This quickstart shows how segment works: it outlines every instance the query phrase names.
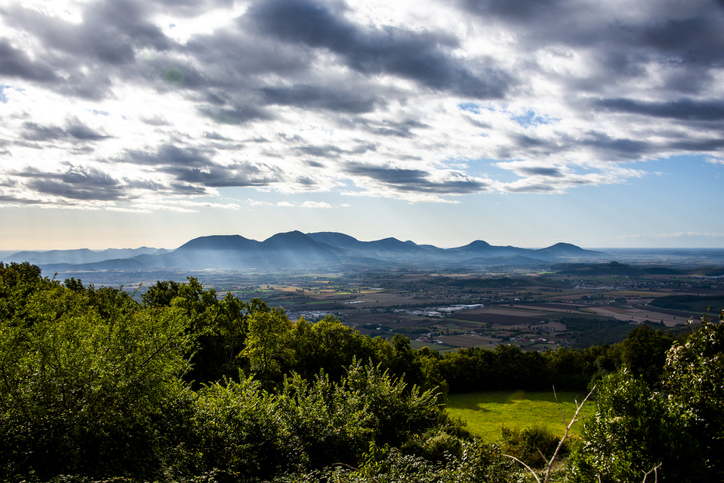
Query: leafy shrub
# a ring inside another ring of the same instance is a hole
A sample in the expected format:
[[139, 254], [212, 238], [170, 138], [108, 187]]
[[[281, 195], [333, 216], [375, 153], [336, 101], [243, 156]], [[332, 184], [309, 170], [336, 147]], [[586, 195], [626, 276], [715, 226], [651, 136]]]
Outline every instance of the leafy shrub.
[[261, 390], [259, 382], [244, 378], [238, 382], [226, 380], [224, 385], [217, 383], [202, 389], [198, 394], [194, 419], [196, 454], [198, 458], [198, 467], [204, 470], [222, 470], [229, 474], [250, 477], [268, 478], [278, 473], [298, 468], [301, 458], [301, 449], [290, 432], [287, 415], [280, 404], [278, 397]]
[[[555, 451], [561, 438], [555, 435], [546, 428], [541, 426], [533, 426], [522, 429], [516, 428], [510, 428], [503, 425], [501, 429], [502, 435], [502, 449], [503, 453], [514, 457], [522, 461], [532, 468], [541, 468], [545, 467], [548, 461]], [[568, 449], [568, 444], [566, 441], [563, 447], [559, 453], [560, 456], [566, 454]]]

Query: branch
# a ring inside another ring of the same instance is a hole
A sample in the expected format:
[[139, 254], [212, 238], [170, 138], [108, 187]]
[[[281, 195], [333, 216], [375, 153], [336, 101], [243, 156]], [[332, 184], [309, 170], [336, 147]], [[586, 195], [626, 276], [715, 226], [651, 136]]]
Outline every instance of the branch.
[[501, 455], [512, 459], [518, 462], [524, 466], [534, 477], [538, 483], [541, 483], [539, 478], [535, 472], [529, 466], [519, 459], [513, 456], [505, 454]]
[[663, 464], [658, 464], [658, 465], [654, 467], [644, 475], [643, 482], [644, 483], [646, 483], [647, 478], [649, 474], [654, 473], [655, 477], [654, 483], [657, 483], [658, 479], [658, 470], [662, 465]]
[[[558, 445], [552, 457], [548, 463], [546, 472], [546, 476], [544, 482], [548, 483], [550, 476], [553, 464], [558, 454], [564, 443], [568, 437], [571, 429], [574, 424], [579, 421], [578, 416], [581, 410], [584, 406], [587, 401], [592, 395], [596, 388], [595, 386], [594, 386], [579, 406], [577, 403], [577, 409], [573, 417], [570, 422], [566, 427], [565, 433]], [[557, 395], [555, 400], [558, 402]], [[555, 388], [554, 390], [554, 396], [555, 394]], [[560, 409], [560, 403], [559, 406]]]

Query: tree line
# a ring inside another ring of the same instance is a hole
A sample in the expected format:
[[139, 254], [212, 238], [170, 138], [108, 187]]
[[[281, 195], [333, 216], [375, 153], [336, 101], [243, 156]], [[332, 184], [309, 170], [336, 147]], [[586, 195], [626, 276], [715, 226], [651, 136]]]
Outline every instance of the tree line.
[[[587, 426], [582, 441], [572, 446], [565, 477], [581, 482], [597, 475], [607, 482], [663, 463], [660, 474], [686, 481], [668, 465], [674, 456], [699, 468], [691, 475], [717, 476], [722, 429], [721, 366], [720, 345], [699, 349], [718, 337], [724, 340], [719, 324], [707, 323], [683, 341], [644, 325], [632, 331], [623, 344], [596, 346], [585, 350], [563, 349], [538, 354], [503, 344], [494, 350], [464, 349], [443, 355], [429, 349], [412, 350], [408, 339], [398, 334], [389, 341], [365, 336], [329, 316], [316, 323], [289, 319], [284, 311], [256, 298], [246, 303], [228, 294], [222, 298], [192, 277], [186, 282], [158, 281], [136, 300], [124, 290], [86, 285], [73, 278], [61, 282], [44, 277], [36, 265], [0, 263], [0, 478], [45, 481], [61, 477], [88, 481], [119, 477], [135, 480], [196, 481], [507, 481], [522, 468], [503, 456], [506, 447], [481, 443], [445, 413], [443, 404], [446, 393], [501, 389], [546, 390], [550, 388], [581, 390], [598, 385], [598, 417]], [[639, 439], [634, 453], [630, 436], [611, 437], [624, 420]], [[706, 385], [689, 369], [705, 363]], [[660, 416], [658, 426], [641, 419]], [[702, 397], [690, 401], [692, 391]], [[657, 438], [673, 438], [668, 445]]]

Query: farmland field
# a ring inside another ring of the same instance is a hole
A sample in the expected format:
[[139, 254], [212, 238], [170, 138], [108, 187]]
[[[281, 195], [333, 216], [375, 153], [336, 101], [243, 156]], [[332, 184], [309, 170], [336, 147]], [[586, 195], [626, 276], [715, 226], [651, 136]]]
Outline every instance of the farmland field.
[[[553, 392], [498, 391], [451, 395], [448, 397], [447, 412], [453, 416], [461, 419], [467, 423], [467, 429], [487, 442], [495, 442], [501, 438], [501, 425], [509, 427], [522, 428], [538, 425], [546, 427], [556, 435], [562, 436], [565, 429]], [[557, 392], [558, 397], [567, 425], [575, 412], [575, 400], [582, 401], [586, 395], [572, 392]], [[587, 402], [581, 414], [591, 418], [595, 413], [595, 402]], [[572, 427], [572, 434], [579, 434], [582, 421]]]
[[614, 318], [618, 320], [627, 321], [639, 324], [647, 320], [662, 320], [667, 327], [671, 327], [685, 323], [688, 317], [685, 317], [650, 311], [648, 308], [624, 308], [612, 306], [602, 306], [600, 307], [591, 307], [584, 310], [603, 316]]
[[488, 349], [494, 349], [501, 339], [498, 338], [484, 337], [472, 335], [451, 335], [447, 336], [440, 336], [437, 338], [447, 345], [457, 347], [482, 347]]
[[541, 318], [524, 317], [490, 313], [484, 314], [461, 313], [455, 315], [455, 318], [480, 323], [491, 323], [501, 325], [519, 325], [540, 323]]

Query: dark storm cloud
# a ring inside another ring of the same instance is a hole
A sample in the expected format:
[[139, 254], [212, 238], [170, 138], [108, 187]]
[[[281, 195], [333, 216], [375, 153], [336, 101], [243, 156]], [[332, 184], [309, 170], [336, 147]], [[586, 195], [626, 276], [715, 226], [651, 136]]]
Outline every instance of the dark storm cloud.
[[203, 115], [211, 119], [220, 124], [244, 124], [252, 121], [263, 120], [267, 120], [273, 118], [273, 116], [261, 109], [254, 106], [249, 106], [241, 108], [221, 108], [206, 106], [202, 106], [197, 109]]
[[560, 188], [553, 185], [546, 184], [542, 183], [537, 183], [533, 184], [526, 184], [522, 186], [506, 186], [505, 191], [515, 193], [550, 193], [558, 191]]
[[339, 158], [341, 154], [345, 153], [345, 151], [335, 146], [327, 145], [323, 146], [305, 146], [296, 148], [297, 151], [301, 153], [317, 157], [332, 158]]
[[104, 139], [108, 137], [100, 134], [76, 120], [69, 122], [66, 130], [56, 126], [43, 126], [37, 123], [31, 122], [23, 123], [24, 130], [22, 137], [27, 140], [43, 142], [62, 139], [70, 137], [83, 141], [95, 141]]
[[191, 17], [213, 8], [224, 7], [229, 7], [233, 6], [234, 0], [156, 0], [152, 1], [148, 1], [149, 6], [155, 7], [162, 11], [172, 9], [174, 14], [186, 17]]
[[100, 134], [76, 120], [69, 123], [68, 127], [66, 128], [66, 132], [71, 136], [77, 139], [81, 140], [92, 141], [104, 139], [108, 137]]
[[706, 101], [697, 101], [689, 99], [683, 99], [667, 102], [647, 102], [624, 98], [613, 98], [611, 99], [600, 99], [593, 102], [594, 106], [602, 110], [638, 114], [648, 116], [693, 121], [717, 121], [724, 120], [724, 101], [718, 99]]
[[534, 20], [537, 21], [556, 15], [558, 9], [568, 3], [563, 0], [463, 0], [459, 2], [466, 11], [485, 17], [491, 16], [500, 18], [505, 20], [518, 22]]
[[300, 176], [295, 179], [295, 183], [308, 187], [316, 187], [317, 183], [311, 178], [304, 176]]
[[129, 151], [123, 160], [136, 164], [154, 166], [160, 166], [167, 165], [183, 167], [202, 167], [209, 166], [214, 164], [209, 156], [210, 152], [194, 148], [181, 148], [168, 144], [160, 145], [156, 152], [134, 151]]
[[597, 132], [591, 132], [584, 139], [578, 142], [580, 145], [592, 148], [603, 153], [607, 156], [612, 156], [618, 159], [637, 159], [642, 155], [650, 152], [656, 147], [645, 141], [640, 141], [632, 139], [614, 138], [605, 133]]
[[338, 147], [330, 145], [316, 146], [304, 146], [295, 148], [298, 152], [316, 157], [333, 158], [339, 158], [343, 155], [358, 155], [363, 154], [369, 151], [375, 151], [377, 147], [373, 144], [361, 144], [349, 150], [345, 150]]
[[270, 104], [286, 105], [310, 109], [322, 109], [332, 111], [359, 114], [373, 111], [380, 100], [363, 92], [342, 91], [319, 86], [301, 85], [288, 88], [265, 88], [261, 89], [265, 96], [266, 102]]
[[212, 165], [204, 168], [169, 166], [159, 168], [159, 170], [175, 177], [177, 181], [214, 188], [233, 187], [262, 187], [276, 184], [284, 179], [279, 169], [265, 165], [257, 165], [247, 162], [238, 162], [228, 166]]
[[17, 77], [32, 81], [47, 82], [57, 80], [56, 76], [50, 68], [37, 62], [31, 61], [27, 54], [15, 48], [6, 39], [0, 39], [0, 73], [4, 76]]
[[453, 172], [448, 174], [448, 178], [440, 181], [430, 179], [430, 173], [422, 170], [390, 168], [366, 165], [358, 163], [351, 163], [344, 169], [348, 174], [370, 178], [379, 182], [396, 191], [406, 192], [429, 193], [448, 195], [476, 193], [489, 190], [489, 184], [472, 179], [461, 173]]
[[28, 205], [35, 205], [48, 204], [42, 201], [33, 199], [23, 198], [0, 194], [0, 202], [13, 203]]
[[517, 172], [529, 176], [538, 176], [558, 178], [562, 178], [566, 175], [558, 168], [540, 167], [516, 167], [515, 170]]
[[39, 124], [31, 122], [27, 122], [23, 124], [25, 130], [22, 136], [25, 139], [33, 141], [45, 141], [61, 139], [67, 136], [66, 132], [61, 127], [51, 127], [43, 126]]
[[450, 50], [458, 46], [457, 39], [450, 36], [429, 32], [419, 33], [391, 27], [372, 29], [365, 29], [344, 19], [341, 12], [333, 8], [339, 4], [327, 5], [304, 0], [267, 0], [253, 5], [242, 19], [242, 25], [254, 26], [262, 33], [293, 43], [302, 43], [310, 47], [326, 49], [340, 56], [349, 67], [363, 74], [391, 74], [416, 81], [425, 86], [437, 90], [449, 90], [465, 96], [482, 99], [503, 97], [513, 79], [493, 66], [480, 66], [474, 72], [450, 55]]
[[207, 191], [204, 187], [188, 184], [175, 183], [171, 183], [170, 187], [173, 192], [177, 194], [191, 196], [196, 196], [208, 194]]
[[[576, 52], [581, 55], [591, 70], [584, 76], [566, 76], [562, 79], [570, 90], [583, 90], [591, 92], [602, 92], [613, 85], [624, 83], [629, 79], [650, 79], [652, 64], [660, 67], [656, 83], [663, 82], [661, 89], [679, 93], [697, 93], [716, 82], [712, 70], [724, 66], [722, 52], [724, 48], [724, 9], [706, 1], [688, 2], [637, 2], [631, 5], [631, 13], [620, 15], [606, 2], [588, 3], [571, 0], [458, 0], [458, 6], [477, 17], [482, 24], [504, 28], [519, 46], [521, 55], [547, 49], [566, 55]], [[534, 70], [545, 69], [543, 65], [536, 67], [537, 59], [528, 64]]]
[[523, 148], [541, 148], [545, 147], [549, 148], [553, 148], [550, 142], [546, 140], [522, 134], [512, 134], [510, 135], [516, 146]]
[[47, 173], [33, 169], [29, 169], [16, 175], [29, 179], [26, 186], [42, 194], [77, 200], [88, 201], [94, 200], [99, 201], [112, 201], [128, 199], [129, 197], [123, 184], [118, 180], [107, 174], [95, 169], [87, 168], [69, 167], [65, 173]]
[[248, 162], [236, 162], [229, 165], [222, 165], [212, 160], [213, 151], [193, 148], [181, 148], [168, 144], [159, 147], [156, 152], [136, 151], [129, 151], [123, 160], [129, 162], [140, 165], [153, 166], [155, 171], [170, 175], [175, 179], [177, 186], [232, 187], [257, 187], [270, 185], [281, 182], [284, 178], [280, 169], [263, 164], [255, 164]]
[[712, 138], [710, 139], [689, 139], [682, 141], [671, 142], [668, 147], [684, 151], [693, 152], [715, 152], [724, 149], [724, 139], [720, 138]]
[[375, 135], [386, 137], [412, 138], [416, 135], [412, 131], [412, 129], [425, 129], [431, 127], [414, 119], [397, 121], [372, 122], [365, 119], [356, 119], [347, 123], [348, 126], [361, 129]]
[[216, 140], [221, 141], [228, 140], [228, 139], [216, 132], [210, 132], [206, 131], [208, 132], [204, 132], [204, 137], [208, 139]]
[[251, 76], [273, 73], [285, 77], [293, 77], [309, 70], [309, 65], [314, 56], [294, 45], [286, 45], [254, 35], [252, 28], [241, 28], [237, 29], [220, 29], [209, 35], [198, 35], [190, 38], [182, 52], [190, 55], [196, 60], [214, 71], [214, 80], [221, 86], [236, 88], [240, 79], [247, 79]]
[[633, 40], [642, 45], [651, 47], [659, 51], [675, 55], [689, 63], [714, 64], [722, 65], [722, 57], [721, 50], [724, 46], [724, 33], [722, 29], [722, 23], [724, 12], [707, 11], [702, 13], [692, 12], [692, 16], [679, 19], [670, 19], [662, 22], [634, 27], [623, 27], [623, 31], [630, 34], [625, 36], [625, 40]]
[[42, 40], [46, 47], [58, 52], [95, 60], [111, 65], [126, 64], [134, 60], [136, 49], [148, 47], [158, 50], [168, 49], [171, 43], [161, 30], [146, 19], [147, 14], [143, 3], [130, 0], [106, 0], [88, 4], [82, 14], [83, 22], [76, 24], [70, 23], [56, 17], [45, 15], [36, 11], [20, 7], [10, 10], [7, 15], [12, 16], [12, 21], [18, 26]]

